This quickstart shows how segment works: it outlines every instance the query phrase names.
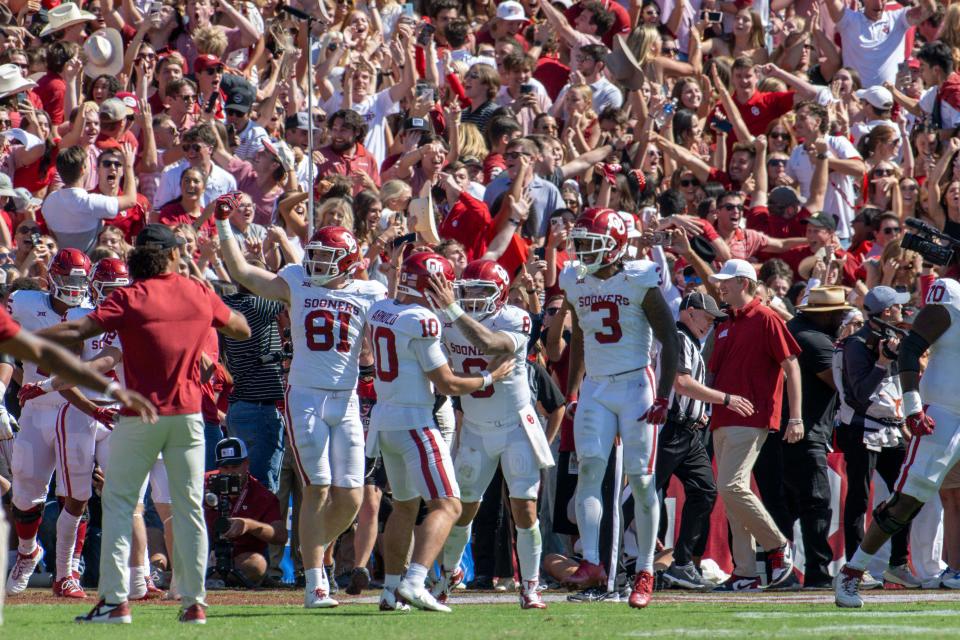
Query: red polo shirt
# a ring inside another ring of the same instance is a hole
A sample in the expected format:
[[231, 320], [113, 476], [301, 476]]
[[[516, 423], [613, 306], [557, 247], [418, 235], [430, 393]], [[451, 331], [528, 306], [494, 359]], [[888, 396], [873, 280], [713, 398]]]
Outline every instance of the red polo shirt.
[[[765, 134], [766, 130], [770, 123], [793, 109], [795, 91], [775, 92], [764, 92], [757, 90], [745, 103], [740, 103], [734, 94], [733, 99], [739, 110], [744, 123], [752, 135]], [[727, 140], [728, 158], [735, 142], [744, 142], [737, 139], [735, 135], [728, 135]], [[726, 115], [722, 103], [717, 102], [717, 107]]]
[[[321, 178], [330, 175], [338, 175], [351, 176], [357, 171], [364, 171], [379, 188], [381, 184], [378, 163], [372, 155], [361, 144], [357, 143], [354, 156], [342, 155], [338, 154], [329, 146], [322, 148], [320, 152], [324, 159], [323, 163], [319, 166], [317, 175]], [[354, 196], [365, 188], [359, 181], [354, 187], [353, 194]]]
[[755, 298], [742, 309], [730, 312], [729, 317], [716, 330], [715, 342], [708, 369], [715, 376], [713, 387], [722, 392], [743, 396], [753, 404], [756, 413], [749, 417], [744, 417], [719, 404], [713, 405], [711, 429], [729, 426], [744, 426], [775, 430], [780, 428], [784, 378], [781, 363], [790, 356], [799, 354], [801, 349], [778, 315]]
[[0, 308], [0, 342], [6, 341], [14, 337], [20, 330], [20, 326], [10, 315], [5, 309]]
[[[234, 499], [233, 506], [230, 517], [243, 518], [266, 524], [271, 524], [281, 520], [279, 501], [277, 497], [255, 478], [251, 474], [241, 494]], [[251, 534], [246, 534], [232, 541], [234, 545], [233, 552], [235, 557], [242, 553], [259, 553], [266, 556], [268, 544]], [[212, 532], [219, 514], [216, 509], [204, 506], [204, 516], [208, 532]], [[206, 479], [220, 471], [212, 471], [205, 474]]]
[[[118, 332], [124, 352], [135, 356], [124, 359], [124, 372], [127, 386], [147, 397], [157, 408], [159, 414], [165, 416], [201, 413], [201, 397], [199, 355], [206, 341], [209, 328], [224, 326], [232, 313], [215, 293], [197, 281], [177, 274], [168, 273], [134, 283], [116, 291], [91, 314], [90, 318], [105, 330]], [[122, 410], [122, 415], [135, 415], [127, 410]]]
[[440, 225], [438, 233], [442, 239], [452, 239], [458, 241], [464, 246], [468, 261], [482, 258], [487, 249], [486, 235], [492, 221], [488, 207], [481, 201], [463, 191], [460, 196]]

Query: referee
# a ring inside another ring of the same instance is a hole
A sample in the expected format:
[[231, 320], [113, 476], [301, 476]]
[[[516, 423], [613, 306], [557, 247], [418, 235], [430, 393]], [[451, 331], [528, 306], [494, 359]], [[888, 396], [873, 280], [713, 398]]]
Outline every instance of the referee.
[[103, 519], [99, 601], [87, 615], [77, 618], [78, 622], [131, 623], [128, 595], [131, 522], [141, 487], [161, 451], [168, 471], [174, 516], [174, 569], [182, 599], [180, 622], [196, 624], [205, 623], [204, 581], [208, 547], [203, 511], [205, 440], [201, 411], [200, 354], [211, 326], [231, 338], [244, 339], [251, 335], [245, 318], [227, 307], [204, 283], [177, 274], [183, 243], [166, 225], [149, 224], [139, 233], [128, 264], [135, 283], [115, 291], [90, 315], [45, 329], [41, 334], [58, 343], [73, 345], [107, 331], [117, 331], [123, 351], [123, 372], [128, 386], [144, 395], [156, 406], [159, 417], [155, 424], [145, 425], [125, 408], [111, 435], [111, 445], [102, 497]]
[[680, 520], [679, 534], [673, 552], [673, 563], [662, 576], [669, 587], [699, 590], [709, 589], [713, 586], [704, 580], [694, 564], [693, 557], [702, 555], [709, 528], [709, 520], [717, 493], [711, 462], [705, 449], [702, 430], [707, 421], [706, 404], [723, 404], [745, 416], [753, 413], [752, 403], [741, 397], [728, 395], [705, 386], [706, 369], [701, 353], [701, 342], [710, 332], [716, 319], [726, 317], [710, 295], [694, 291], [682, 299], [677, 327], [681, 347], [678, 371], [667, 419], [659, 435], [655, 477], [657, 493], [665, 490], [672, 475], [676, 475], [684, 485], [685, 501]]

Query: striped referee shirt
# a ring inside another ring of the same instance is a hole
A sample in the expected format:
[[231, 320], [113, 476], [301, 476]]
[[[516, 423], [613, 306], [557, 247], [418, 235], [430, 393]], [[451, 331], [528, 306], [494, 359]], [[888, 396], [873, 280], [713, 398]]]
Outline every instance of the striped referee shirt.
[[[706, 368], [701, 352], [701, 343], [691, 331], [681, 322], [676, 323], [680, 340], [680, 354], [677, 375], [686, 374], [701, 384], [705, 383]], [[705, 403], [687, 396], [681, 396], [674, 392], [669, 413], [669, 419], [680, 421], [694, 420], [698, 422], [703, 419], [706, 408]]]
[[262, 364], [261, 357], [281, 350], [281, 342], [276, 318], [283, 310], [283, 304], [243, 292], [224, 297], [225, 304], [245, 317], [251, 329], [251, 338], [241, 341], [224, 336], [224, 347], [227, 359], [227, 367], [234, 380], [234, 386], [228, 401], [265, 402], [280, 400], [283, 396], [282, 362]]

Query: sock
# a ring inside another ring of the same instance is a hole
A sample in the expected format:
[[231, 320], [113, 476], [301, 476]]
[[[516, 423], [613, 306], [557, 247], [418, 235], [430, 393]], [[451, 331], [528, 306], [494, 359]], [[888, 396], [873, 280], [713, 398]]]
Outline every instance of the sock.
[[403, 580], [408, 583], [419, 589], [424, 586], [428, 570], [427, 566], [415, 563], [411, 563], [406, 572]]
[[460, 564], [466, 546], [470, 538], [472, 523], [464, 526], [460, 526], [454, 525], [444, 545], [442, 553], [442, 565], [444, 570], [451, 573], [456, 571]]
[[83, 549], [85, 542], [86, 534], [88, 526], [88, 521], [86, 518], [82, 518], [79, 523], [76, 536], [77, 540], [74, 549], [71, 565], [71, 571], [78, 572]]
[[72, 563], [78, 528], [81, 516], [74, 516], [64, 509], [60, 513], [56, 525], [57, 536], [56, 545], [56, 579], [60, 580], [71, 576], [72, 568]]
[[397, 574], [385, 574], [384, 579], [384, 587], [386, 590], [393, 591], [398, 587], [401, 581], [401, 575]]
[[539, 521], [536, 521], [530, 529], [517, 528], [517, 554], [519, 561], [521, 578], [526, 589], [528, 582], [533, 582], [535, 586], [539, 579], [539, 572], [542, 549], [541, 535]]
[[860, 571], [865, 571], [868, 565], [874, 557], [874, 554], [870, 554], [864, 551], [862, 547], [858, 547], [852, 558], [847, 563], [847, 567]]
[[601, 493], [601, 487], [606, 468], [606, 461], [601, 458], [585, 458], [580, 460], [578, 472], [579, 473], [575, 497], [577, 522], [584, 559], [593, 564], [599, 564], [599, 534], [603, 511], [603, 505]]
[[630, 475], [628, 478], [634, 498], [635, 511], [634, 515], [638, 550], [638, 556], [636, 562], [636, 568], [637, 572], [644, 571], [653, 574], [653, 566], [659, 522], [660, 507], [656, 492], [653, 475]]
[[327, 591], [328, 589], [328, 585], [325, 570], [322, 568], [316, 568], [306, 569], [304, 573], [305, 574], [306, 586], [307, 591], [312, 591], [317, 588]]
[[[22, 522], [18, 520], [14, 520], [14, 528], [18, 537], [18, 552], [23, 555], [31, 555], [37, 548], [37, 534], [42, 521], [42, 517], [38, 517], [37, 519], [30, 522]], [[34, 511], [40, 512], [39, 508], [29, 510]]]
[[146, 585], [145, 574], [143, 566], [133, 566], [129, 568], [130, 581], [129, 592], [129, 598], [134, 600], [142, 598], [146, 595], [147, 590]]

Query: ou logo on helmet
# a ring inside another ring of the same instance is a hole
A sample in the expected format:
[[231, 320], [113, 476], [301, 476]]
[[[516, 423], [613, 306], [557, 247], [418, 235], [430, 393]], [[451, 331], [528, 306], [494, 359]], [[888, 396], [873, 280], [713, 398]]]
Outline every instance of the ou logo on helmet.
[[615, 214], [608, 215], [608, 229], [622, 234], [626, 232], [626, 227], [624, 221], [619, 215]]
[[352, 235], [345, 233], [340, 236], [347, 248], [347, 253], [353, 253], [357, 248], [356, 242]]
[[509, 277], [506, 271], [503, 266], [498, 263], [495, 263], [494, 268], [495, 274], [496, 272], [497, 277], [504, 281], [509, 281]]
[[424, 266], [427, 271], [432, 274], [443, 274], [444, 268], [442, 262], [434, 258], [429, 258], [424, 261]]

